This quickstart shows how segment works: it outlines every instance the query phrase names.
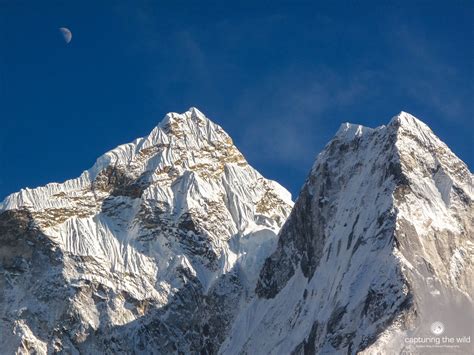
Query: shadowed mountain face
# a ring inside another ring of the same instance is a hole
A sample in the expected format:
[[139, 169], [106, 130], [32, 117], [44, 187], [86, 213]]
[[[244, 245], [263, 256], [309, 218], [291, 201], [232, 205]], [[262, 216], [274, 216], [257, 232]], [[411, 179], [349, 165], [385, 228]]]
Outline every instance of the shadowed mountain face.
[[[473, 259], [473, 184], [470, 170], [421, 122], [405, 112], [395, 117], [388, 125], [373, 129], [345, 123], [318, 157], [293, 208], [290, 194], [278, 184], [266, 179], [249, 166], [228, 135], [194, 107], [184, 114], [170, 113], [149, 135], [104, 154], [90, 170], [84, 172], [78, 179], [12, 194], [0, 206], [0, 344], [6, 353], [25, 352], [105, 353], [310, 354], [400, 353], [405, 350], [432, 353], [437, 349], [420, 349], [405, 339], [430, 336], [431, 323], [442, 322], [447, 336], [472, 335]], [[469, 344], [463, 344], [452, 352], [467, 353]]]
[[256, 288], [256, 296], [239, 315], [227, 340], [221, 348], [222, 353], [251, 353], [253, 349], [261, 349], [262, 353], [327, 354], [386, 353], [395, 354], [410, 351], [417, 353], [469, 353], [472, 344], [460, 344], [458, 348], [421, 349], [410, 342], [410, 338], [434, 336], [429, 330], [433, 322], [443, 322], [446, 336], [472, 335], [473, 309], [473, 194], [472, 175], [464, 164], [421, 122], [403, 111], [386, 126], [373, 129], [345, 123], [318, 157], [287, 221], [280, 232], [277, 249], [264, 263]]

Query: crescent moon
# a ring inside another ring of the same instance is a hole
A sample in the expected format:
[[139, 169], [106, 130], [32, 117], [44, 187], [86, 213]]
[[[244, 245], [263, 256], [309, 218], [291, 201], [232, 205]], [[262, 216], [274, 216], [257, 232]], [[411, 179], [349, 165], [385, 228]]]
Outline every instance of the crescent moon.
[[69, 29], [65, 27], [60, 27], [59, 30], [63, 37], [66, 43], [70, 43], [70, 42], [72, 39], [72, 33]]

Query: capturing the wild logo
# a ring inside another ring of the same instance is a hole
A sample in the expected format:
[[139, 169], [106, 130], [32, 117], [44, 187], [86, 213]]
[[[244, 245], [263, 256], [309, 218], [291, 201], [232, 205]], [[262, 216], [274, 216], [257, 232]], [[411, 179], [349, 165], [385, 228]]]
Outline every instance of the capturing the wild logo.
[[441, 322], [437, 321], [433, 323], [432, 323], [430, 328], [431, 332], [435, 335], [440, 335], [444, 333], [445, 329], [444, 324]]

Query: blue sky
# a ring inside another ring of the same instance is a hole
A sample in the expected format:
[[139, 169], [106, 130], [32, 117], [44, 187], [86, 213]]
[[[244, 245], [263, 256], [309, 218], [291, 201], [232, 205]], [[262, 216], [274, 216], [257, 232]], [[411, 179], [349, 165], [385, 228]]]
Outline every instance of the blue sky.
[[[194, 105], [226, 130], [251, 164], [265, 176], [277, 180], [296, 195], [317, 154], [334, 134], [341, 123], [347, 121], [372, 126], [384, 124], [403, 109], [425, 121], [472, 169], [474, 161], [473, 147], [474, 39], [474, 3], [469, 0], [437, 1], [234, 1], [209, 2], [205, 1], [42, 1], [0, 0], [0, 200], [23, 187], [31, 187], [75, 177], [92, 165], [97, 157], [116, 146], [147, 134], [170, 111], [181, 112]], [[73, 31], [73, 41], [66, 46], [58, 31], [62, 25]]]

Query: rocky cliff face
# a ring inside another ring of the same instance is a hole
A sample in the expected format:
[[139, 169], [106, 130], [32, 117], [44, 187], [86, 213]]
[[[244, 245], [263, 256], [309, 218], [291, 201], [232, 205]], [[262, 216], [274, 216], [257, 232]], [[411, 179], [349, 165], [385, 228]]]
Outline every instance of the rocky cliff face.
[[458, 337], [472, 335], [473, 313], [473, 256], [474, 252], [473, 203], [473, 177], [469, 170], [427, 126], [409, 114], [402, 112], [387, 125], [374, 129], [345, 123], [317, 159], [290, 216], [280, 233], [277, 250], [265, 261], [256, 288], [256, 295], [239, 315], [220, 351], [224, 354], [259, 352], [277, 354], [397, 354], [407, 351], [414, 353], [468, 353], [472, 351], [472, 343], [458, 343], [452, 348], [419, 348], [425, 344], [416, 344], [410, 339], [440, 335], [439, 331], [429, 329], [434, 322], [443, 322], [445, 336]]
[[277, 232], [289, 214], [292, 204], [290, 194], [278, 184], [264, 178], [249, 165], [225, 132], [195, 108], [183, 114], [170, 113], [148, 136], [118, 147], [99, 158], [94, 166], [76, 179], [35, 189], [27, 189], [9, 196], [0, 206], [0, 347], [7, 353], [21, 352], [112, 353], [146, 352], [151, 353], [191, 352], [216, 353], [240, 307], [253, 294], [259, 270], [267, 256], [274, 250]]

